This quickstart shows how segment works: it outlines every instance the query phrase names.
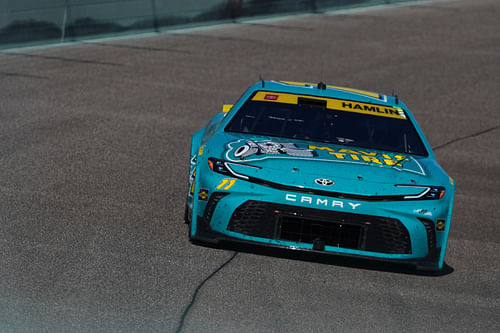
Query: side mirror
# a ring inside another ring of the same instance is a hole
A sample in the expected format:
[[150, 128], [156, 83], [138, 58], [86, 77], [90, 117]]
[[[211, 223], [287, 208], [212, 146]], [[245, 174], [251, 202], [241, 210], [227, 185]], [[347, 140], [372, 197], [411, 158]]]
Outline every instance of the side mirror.
[[229, 112], [232, 109], [233, 105], [234, 104], [225, 104], [224, 103], [222, 112], [225, 113]]

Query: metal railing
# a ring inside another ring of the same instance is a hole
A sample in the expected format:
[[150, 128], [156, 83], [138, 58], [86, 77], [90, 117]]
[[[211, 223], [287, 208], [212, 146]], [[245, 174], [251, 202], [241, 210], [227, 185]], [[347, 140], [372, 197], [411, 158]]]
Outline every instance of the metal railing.
[[7, 0], [0, 3], [0, 48], [7, 48], [25, 45], [71, 41], [96, 37], [152, 31], [160, 31], [172, 28], [238, 20], [244, 18], [259, 16], [314, 12], [320, 12], [337, 8], [347, 8], [412, 1], [416, 0], [201, 0], [37, 0]]

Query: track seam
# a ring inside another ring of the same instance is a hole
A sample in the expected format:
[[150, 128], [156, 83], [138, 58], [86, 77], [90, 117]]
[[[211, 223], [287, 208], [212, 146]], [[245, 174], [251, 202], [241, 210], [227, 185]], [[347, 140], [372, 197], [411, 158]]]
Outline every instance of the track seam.
[[10, 56], [20, 56], [28, 58], [32, 58], [48, 60], [52, 60], [66, 62], [73, 62], [85, 64], [101, 65], [114, 66], [124, 66], [123, 64], [110, 62], [98, 61], [82, 59], [74, 58], [69, 58], [56, 56], [52, 56], [39, 54], [33, 54], [17, 52], [5, 51], [7, 52], [0, 52], [1, 55]]
[[495, 126], [488, 129], [484, 130], [468, 135], [461, 137], [456, 138], [449, 141], [445, 143], [433, 148], [433, 150], [437, 150], [445, 147], [454, 143], [484, 134], [498, 129], [500, 128], [500, 124]]
[[19, 77], [35, 79], [39, 79], [43, 80], [48, 79], [48, 78], [49, 77], [26, 74], [11, 72], [0, 72], [0, 78], [7, 77]]
[[182, 331], [184, 325], [185, 319], [190, 310], [194, 304], [198, 293], [206, 282], [207, 282], [213, 277], [236, 257], [239, 252], [234, 252], [232, 256], [222, 264], [214, 271], [208, 276], [197, 286], [189, 304], [187, 305], [182, 314], [177, 328], [174, 332], [179, 333]]
[[112, 43], [94, 42], [83, 42], [83, 44], [102, 46], [103, 47], [121, 48], [137, 50], [151, 51], [156, 52], [168, 52], [183, 53], [187, 54], [192, 52], [189, 51], [181, 50], [165, 48], [144, 47], [131, 45], [121, 44]]

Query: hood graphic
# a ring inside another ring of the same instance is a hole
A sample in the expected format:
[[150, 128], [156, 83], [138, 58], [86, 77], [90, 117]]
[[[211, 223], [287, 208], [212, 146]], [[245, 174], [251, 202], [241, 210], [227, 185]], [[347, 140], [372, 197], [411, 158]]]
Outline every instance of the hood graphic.
[[396, 170], [408, 172], [424, 176], [426, 175], [423, 166], [412, 156], [399, 153], [383, 152], [355, 147], [348, 149], [343, 146], [316, 143], [312, 144], [298, 143], [265, 139], [240, 139], [228, 143], [225, 155], [226, 160], [233, 162], [247, 163], [273, 159], [285, 159], [289, 161], [296, 160], [305, 160], [373, 166], [386, 167]]
[[248, 158], [254, 155], [286, 155], [296, 157], [314, 157], [318, 156], [317, 152], [313, 149], [299, 148], [296, 144], [287, 142], [277, 142], [269, 141], [259, 142], [251, 140], [246, 140], [246, 142], [236, 148], [233, 154], [235, 158], [239, 158], [241, 160], [245, 159], [248, 160]]

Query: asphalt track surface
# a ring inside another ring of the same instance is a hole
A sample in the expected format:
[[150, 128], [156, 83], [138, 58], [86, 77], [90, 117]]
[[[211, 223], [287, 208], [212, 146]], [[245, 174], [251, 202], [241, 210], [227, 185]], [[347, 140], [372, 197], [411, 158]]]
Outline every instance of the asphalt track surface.
[[[295, 16], [282, 19], [231, 24], [209, 28], [114, 40], [104, 40], [57, 47], [12, 50], [0, 52], [0, 332], [423, 332], [433, 330], [451, 332], [500, 332], [500, 224], [498, 218], [500, 175], [500, 2], [496, 0], [433, 1], [417, 5], [388, 7], [344, 13]], [[316, 258], [291, 253], [206, 248], [189, 243], [183, 217], [187, 181], [190, 135], [219, 111], [224, 101], [235, 100], [261, 73], [267, 79], [318, 81], [388, 93], [395, 91], [414, 112], [442, 165], [456, 181], [455, 209], [444, 271], [438, 276], [422, 275], [408, 268], [333, 258]]]

